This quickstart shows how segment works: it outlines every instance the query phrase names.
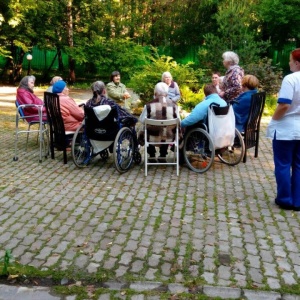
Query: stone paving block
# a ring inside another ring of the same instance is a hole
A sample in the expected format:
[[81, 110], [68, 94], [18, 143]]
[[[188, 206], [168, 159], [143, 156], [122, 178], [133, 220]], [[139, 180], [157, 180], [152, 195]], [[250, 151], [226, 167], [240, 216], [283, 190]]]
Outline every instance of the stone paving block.
[[279, 300], [281, 299], [281, 295], [280, 293], [272, 292], [254, 291], [252, 290], [243, 290], [243, 295], [245, 299], [250, 300]]
[[241, 296], [241, 290], [236, 288], [218, 287], [207, 286], [203, 286], [203, 293], [208, 296], [211, 297], [218, 297], [222, 299], [229, 299], [227, 298], [234, 299], [239, 299]]

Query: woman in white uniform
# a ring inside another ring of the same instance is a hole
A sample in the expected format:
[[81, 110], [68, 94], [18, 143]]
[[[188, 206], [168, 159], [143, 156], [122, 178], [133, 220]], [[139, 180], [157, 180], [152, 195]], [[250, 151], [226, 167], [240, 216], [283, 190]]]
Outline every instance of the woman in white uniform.
[[283, 209], [287, 209], [296, 211], [300, 211], [300, 47], [291, 52], [289, 64], [292, 74], [287, 75], [283, 80], [278, 99], [278, 105], [270, 122], [267, 131], [267, 137], [273, 138], [273, 150], [275, 169], [275, 174], [277, 186], [277, 195], [275, 199], [276, 204]]

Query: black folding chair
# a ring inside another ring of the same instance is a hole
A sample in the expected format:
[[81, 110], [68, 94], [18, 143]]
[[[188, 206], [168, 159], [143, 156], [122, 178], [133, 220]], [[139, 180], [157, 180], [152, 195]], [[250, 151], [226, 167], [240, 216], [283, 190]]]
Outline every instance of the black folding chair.
[[263, 111], [265, 105], [266, 93], [264, 92], [259, 92], [257, 93], [252, 95], [251, 100], [250, 112], [246, 123], [245, 130], [243, 134], [245, 147], [245, 152], [243, 160], [244, 163], [246, 163], [247, 157], [247, 149], [254, 147], [255, 147], [255, 152], [254, 157], [258, 157], [259, 136], [260, 128], [260, 124]]
[[71, 148], [70, 144], [73, 137], [75, 131], [65, 131], [63, 120], [61, 113], [60, 106], [59, 96], [56, 94], [45, 92], [44, 95], [44, 102], [46, 107], [48, 118], [49, 125], [50, 129], [50, 144], [51, 158], [53, 159], [55, 158], [54, 151], [55, 148], [58, 151], [63, 151], [63, 156], [64, 164], [68, 163], [67, 162], [67, 148]]

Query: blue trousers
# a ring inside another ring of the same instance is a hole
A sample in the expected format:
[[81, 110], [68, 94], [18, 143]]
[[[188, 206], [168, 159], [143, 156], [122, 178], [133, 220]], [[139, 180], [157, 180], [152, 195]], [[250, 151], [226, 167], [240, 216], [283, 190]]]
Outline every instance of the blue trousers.
[[300, 140], [276, 140], [276, 136], [273, 142], [273, 149], [275, 169], [275, 175], [277, 186], [277, 201], [282, 204], [286, 205], [290, 205], [296, 207], [300, 207]]

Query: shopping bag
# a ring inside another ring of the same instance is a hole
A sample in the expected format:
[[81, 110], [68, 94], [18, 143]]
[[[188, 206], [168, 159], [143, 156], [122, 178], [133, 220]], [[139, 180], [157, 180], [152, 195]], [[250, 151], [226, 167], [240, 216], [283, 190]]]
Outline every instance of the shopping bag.
[[230, 104], [227, 114], [216, 114], [212, 106], [208, 108], [208, 121], [209, 133], [213, 141], [216, 150], [217, 149], [232, 146], [234, 142], [235, 134], [235, 117], [233, 109]]

